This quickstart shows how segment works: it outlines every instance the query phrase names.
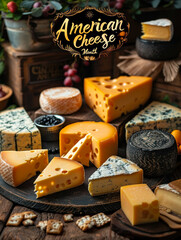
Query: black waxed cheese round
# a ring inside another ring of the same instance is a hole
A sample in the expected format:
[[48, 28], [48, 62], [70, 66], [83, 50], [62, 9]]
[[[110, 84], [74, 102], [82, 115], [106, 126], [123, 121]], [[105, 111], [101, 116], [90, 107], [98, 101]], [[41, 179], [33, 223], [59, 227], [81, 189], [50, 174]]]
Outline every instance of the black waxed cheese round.
[[174, 138], [170, 133], [159, 130], [142, 130], [134, 133], [129, 139], [127, 144], [126, 153], [126, 157], [130, 160], [138, 165], [144, 171], [144, 175], [150, 177], [156, 177], [166, 175], [172, 173], [176, 166], [177, 158], [177, 147], [176, 142]]

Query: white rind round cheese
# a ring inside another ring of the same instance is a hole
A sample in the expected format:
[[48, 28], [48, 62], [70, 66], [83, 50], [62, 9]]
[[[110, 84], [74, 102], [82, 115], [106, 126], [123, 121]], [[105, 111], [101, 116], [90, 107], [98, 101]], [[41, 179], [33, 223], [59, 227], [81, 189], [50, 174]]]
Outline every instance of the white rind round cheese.
[[42, 92], [41, 92], [39, 101], [40, 103], [41, 109], [45, 112], [51, 114], [71, 114], [79, 110], [82, 104], [82, 97], [80, 92], [78, 89], [70, 87], [55, 87], [57, 88], [53, 88], [47, 89]]

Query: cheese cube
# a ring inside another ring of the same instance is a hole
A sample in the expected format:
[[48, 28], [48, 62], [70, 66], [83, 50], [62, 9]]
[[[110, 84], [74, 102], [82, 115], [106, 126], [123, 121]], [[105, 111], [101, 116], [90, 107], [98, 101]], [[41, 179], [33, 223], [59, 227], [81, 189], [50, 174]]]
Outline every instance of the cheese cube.
[[172, 22], [168, 19], [156, 19], [158, 20], [154, 20], [140, 23], [142, 24], [142, 30], [143, 34], [141, 37], [142, 39], [151, 40], [165, 41], [169, 41], [172, 39], [173, 33], [173, 27]]
[[99, 167], [112, 155], [116, 155], [118, 150], [118, 136], [116, 128], [110, 124], [102, 122], [94, 122], [86, 121], [84, 122], [78, 122], [68, 125], [61, 130], [60, 133], [59, 137], [60, 151], [60, 156], [61, 156], [68, 153], [80, 139], [84, 137], [88, 134], [92, 137], [91, 139], [92, 145], [92, 149], [89, 148], [91, 154], [90, 159], [94, 165], [98, 168]]
[[92, 153], [92, 149], [91, 136], [92, 135], [88, 134], [83, 138], [82, 138], [71, 148], [67, 154], [62, 156], [64, 158], [66, 158], [72, 160], [77, 161], [86, 166], [90, 166], [89, 165], [90, 154]]
[[126, 77], [128, 76], [121, 76], [116, 79], [110, 79], [110, 77], [96, 77], [88, 78], [84, 79], [84, 94], [85, 100], [88, 106], [105, 122], [110, 122], [117, 118], [119, 118], [122, 114], [126, 114], [140, 107], [140, 105], [145, 104], [150, 97], [152, 88], [152, 80], [150, 77], [134, 76]]
[[123, 211], [129, 220], [132, 225], [144, 224], [146, 223], [157, 222], [159, 219], [159, 206], [158, 201], [156, 197], [149, 187], [145, 184], [138, 184], [134, 185], [130, 185], [121, 187], [121, 207]]
[[108, 160], [90, 176], [88, 180], [89, 184], [88, 188], [90, 195], [95, 196], [111, 193], [119, 191], [121, 186], [132, 184], [141, 183], [143, 182], [143, 170], [140, 168], [134, 163], [126, 159], [116, 156], [111, 156], [111, 157], [107, 159]]
[[27, 180], [36, 175], [36, 172], [42, 172], [44, 168], [48, 165], [48, 150], [32, 150], [28, 151], [2, 151], [0, 155], [0, 172], [1, 176], [5, 182], [12, 186], [16, 187], [23, 183]]
[[85, 177], [85, 175], [83, 165], [75, 161], [70, 160], [58, 157], [54, 157], [49, 164], [39, 176], [35, 181], [35, 190], [37, 197], [37, 198], [68, 189], [76, 187], [84, 183]]

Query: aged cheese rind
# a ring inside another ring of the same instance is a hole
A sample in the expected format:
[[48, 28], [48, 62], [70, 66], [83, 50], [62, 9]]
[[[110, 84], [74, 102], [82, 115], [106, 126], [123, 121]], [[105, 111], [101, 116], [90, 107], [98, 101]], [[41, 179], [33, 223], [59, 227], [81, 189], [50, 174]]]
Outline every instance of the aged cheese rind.
[[111, 157], [107, 159], [108, 160], [90, 176], [88, 180], [89, 181], [89, 185], [88, 187], [89, 193], [93, 196], [101, 195], [119, 191], [121, 186], [127, 185], [131, 184], [142, 183], [143, 179], [143, 170], [140, 168], [134, 163], [126, 159], [116, 156], [111, 156]]
[[177, 147], [176, 142], [173, 136], [169, 133], [158, 130], [148, 129], [146, 130], [142, 130], [135, 133], [128, 139], [126, 150], [126, 157], [135, 163], [143, 169], [145, 176], [156, 177], [164, 175], [169, 174], [175, 169], [177, 161]]
[[37, 198], [68, 189], [76, 187], [84, 183], [85, 178], [85, 174], [83, 165], [75, 161], [58, 157], [54, 157], [49, 164], [44, 170], [38, 177], [35, 181], [35, 190], [37, 197]]
[[17, 151], [26, 150], [37, 149], [41, 149], [41, 136], [39, 131], [30, 118], [24, 109], [25, 108], [18, 108], [12, 110], [4, 111], [0, 113], [0, 151], [9, 150], [19, 150]]
[[0, 155], [0, 174], [4, 181], [10, 185], [15, 187], [23, 183], [27, 180], [34, 176], [35, 176], [37, 171], [41, 172], [48, 164], [48, 150], [31, 150], [29, 151], [2, 151]]
[[181, 130], [181, 109], [178, 108], [165, 103], [157, 102], [158, 101], [154, 101], [151, 103], [145, 108], [141, 111], [132, 119], [125, 125], [126, 135], [126, 140], [128, 140], [132, 134], [138, 131], [145, 129], [158, 129], [169, 132], [170, 133], [174, 130], [176, 129]]
[[118, 150], [118, 134], [116, 128], [110, 124], [109, 123], [99, 122], [83, 121], [85, 122], [77, 122], [69, 125], [63, 128], [60, 132], [59, 138], [60, 150], [60, 156], [67, 154], [67, 153], [81, 138], [85, 137], [86, 134], [90, 134], [92, 137], [92, 153], [90, 157], [90, 159], [92, 162], [97, 168], [101, 166], [107, 159], [109, 157], [112, 155], [116, 155]]
[[47, 89], [42, 92], [41, 92], [39, 101], [41, 107], [44, 112], [52, 114], [71, 114], [79, 110], [82, 104], [82, 97], [80, 92], [79, 89], [74, 88], [70, 87], [55, 87], [57, 88], [53, 88]]
[[77, 161], [86, 166], [90, 166], [89, 165], [90, 154], [92, 154], [92, 147], [91, 136], [92, 135], [88, 134], [86, 136], [82, 138], [71, 148], [67, 154], [62, 156], [64, 158], [72, 160]]
[[150, 97], [152, 88], [152, 79], [148, 77], [136, 76], [129, 76], [131, 77], [123, 76], [111, 80], [110, 77], [100, 77], [84, 78], [84, 94], [85, 100], [88, 106], [105, 122], [110, 122], [119, 117], [123, 114], [126, 114], [140, 107], [140, 105], [144, 105]]
[[181, 215], [181, 194], [177, 191], [171, 187], [170, 188], [169, 184], [161, 184], [163, 185], [159, 185], [155, 190], [156, 198], [157, 196], [160, 205], [172, 210], [174, 212], [180, 215]]
[[134, 184], [136, 185], [123, 186], [120, 190], [121, 203], [121, 207], [123, 211], [133, 226], [134, 225], [143, 224], [155, 222], [158, 222], [159, 218], [159, 206], [158, 201], [156, 197], [149, 187], [145, 184]]
[[143, 35], [140, 37], [143, 39], [150, 40], [165, 41], [169, 41], [172, 39], [173, 35], [173, 26], [172, 22], [168, 19], [156, 19], [158, 20], [154, 20], [140, 23], [142, 24], [142, 29]]

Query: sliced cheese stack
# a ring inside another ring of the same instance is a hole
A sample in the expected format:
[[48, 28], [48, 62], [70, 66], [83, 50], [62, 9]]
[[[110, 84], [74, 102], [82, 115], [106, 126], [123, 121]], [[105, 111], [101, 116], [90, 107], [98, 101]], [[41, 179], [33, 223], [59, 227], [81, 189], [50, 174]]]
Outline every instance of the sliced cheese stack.
[[33, 150], [29, 151], [2, 151], [0, 155], [0, 172], [1, 176], [5, 182], [12, 186], [16, 187], [23, 183], [27, 180], [36, 175], [37, 172], [42, 172], [44, 168], [48, 165], [48, 150]]
[[52, 88], [44, 90], [40, 95], [40, 99], [39, 100], [41, 108], [44, 112], [52, 114], [71, 114], [79, 110], [82, 104], [82, 97], [80, 92], [78, 89], [70, 87], [55, 87], [57, 88]]
[[75, 161], [70, 160], [58, 157], [54, 157], [49, 164], [39, 176], [35, 181], [35, 189], [37, 197], [37, 198], [57, 192], [76, 187], [84, 183], [85, 175], [83, 165]]
[[116, 79], [110, 79], [110, 77], [96, 77], [88, 78], [84, 79], [84, 94], [85, 100], [88, 106], [105, 122], [110, 122], [119, 117], [123, 114], [126, 114], [140, 107], [140, 105], [145, 104], [150, 97], [152, 88], [152, 79], [148, 77], [130, 76], [132, 77], [121, 76]]
[[179, 179], [177, 180], [172, 182], [168, 184], [163, 184], [158, 186], [155, 190], [156, 197], [158, 198], [159, 202], [160, 205], [165, 207], [171, 210], [177, 214], [181, 215], [181, 179]]
[[126, 159], [116, 156], [110, 156], [112, 157], [108, 158], [106, 162], [92, 174], [88, 180], [89, 184], [88, 188], [90, 195], [94, 196], [106, 194], [119, 191], [121, 186], [127, 185], [131, 184], [142, 183], [143, 179], [143, 170], [137, 166], [137, 165], [130, 161]]
[[154, 101], [141, 111], [132, 119], [127, 123], [125, 127], [126, 131], [126, 140], [128, 140], [132, 134], [138, 131], [145, 129], [158, 129], [166, 131], [170, 133], [174, 130], [176, 129], [181, 130], [181, 109], [178, 108], [165, 103], [158, 102]]
[[72, 160], [77, 161], [81, 163], [86, 166], [89, 166], [90, 153], [92, 152], [92, 145], [91, 136], [92, 135], [88, 134], [83, 138], [82, 138], [71, 148], [67, 154], [62, 157], [65, 158]]
[[121, 207], [123, 211], [131, 223], [132, 225], [145, 224], [145, 223], [158, 222], [159, 218], [159, 206], [158, 201], [156, 197], [149, 187], [145, 184], [137, 184], [133, 185], [125, 186], [121, 187]]
[[173, 33], [173, 27], [172, 22], [168, 19], [156, 19], [158, 20], [154, 20], [140, 23], [142, 24], [142, 30], [143, 34], [141, 37], [142, 39], [151, 40], [165, 41], [169, 41], [172, 39]]
[[37, 149], [41, 149], [41, 136], [39, 131], [30, 118], [24, 109], [25, 108], [18, 108], [12, 110], [4, 111], [0, 113], [0, 151], [7, 150], [19, 150], [17, 151], [26, 150]]
[[[90, 152], [90, 159], [92, 162], [97, 168], [101, 166], [107, 159], [109, 157], [112, 155], [116, 155], [118, 150], [118, 136], [116, 128], [110, 124], [101, 122], [92, 122], [87, 121], [83, 122], [77, 122], [69, 125], [63, 128], [60, 132], [59, 138], [60, 148], [60, 156], [67, 154], [70, 150], [71, 149], [73, 150], [77, 142], [88, 134], [91, 136], [91, 140], [92, 150], [88, 145], [88, 148]], [[85, 154], [87, 154], [87, 150], [86, 149]]]

